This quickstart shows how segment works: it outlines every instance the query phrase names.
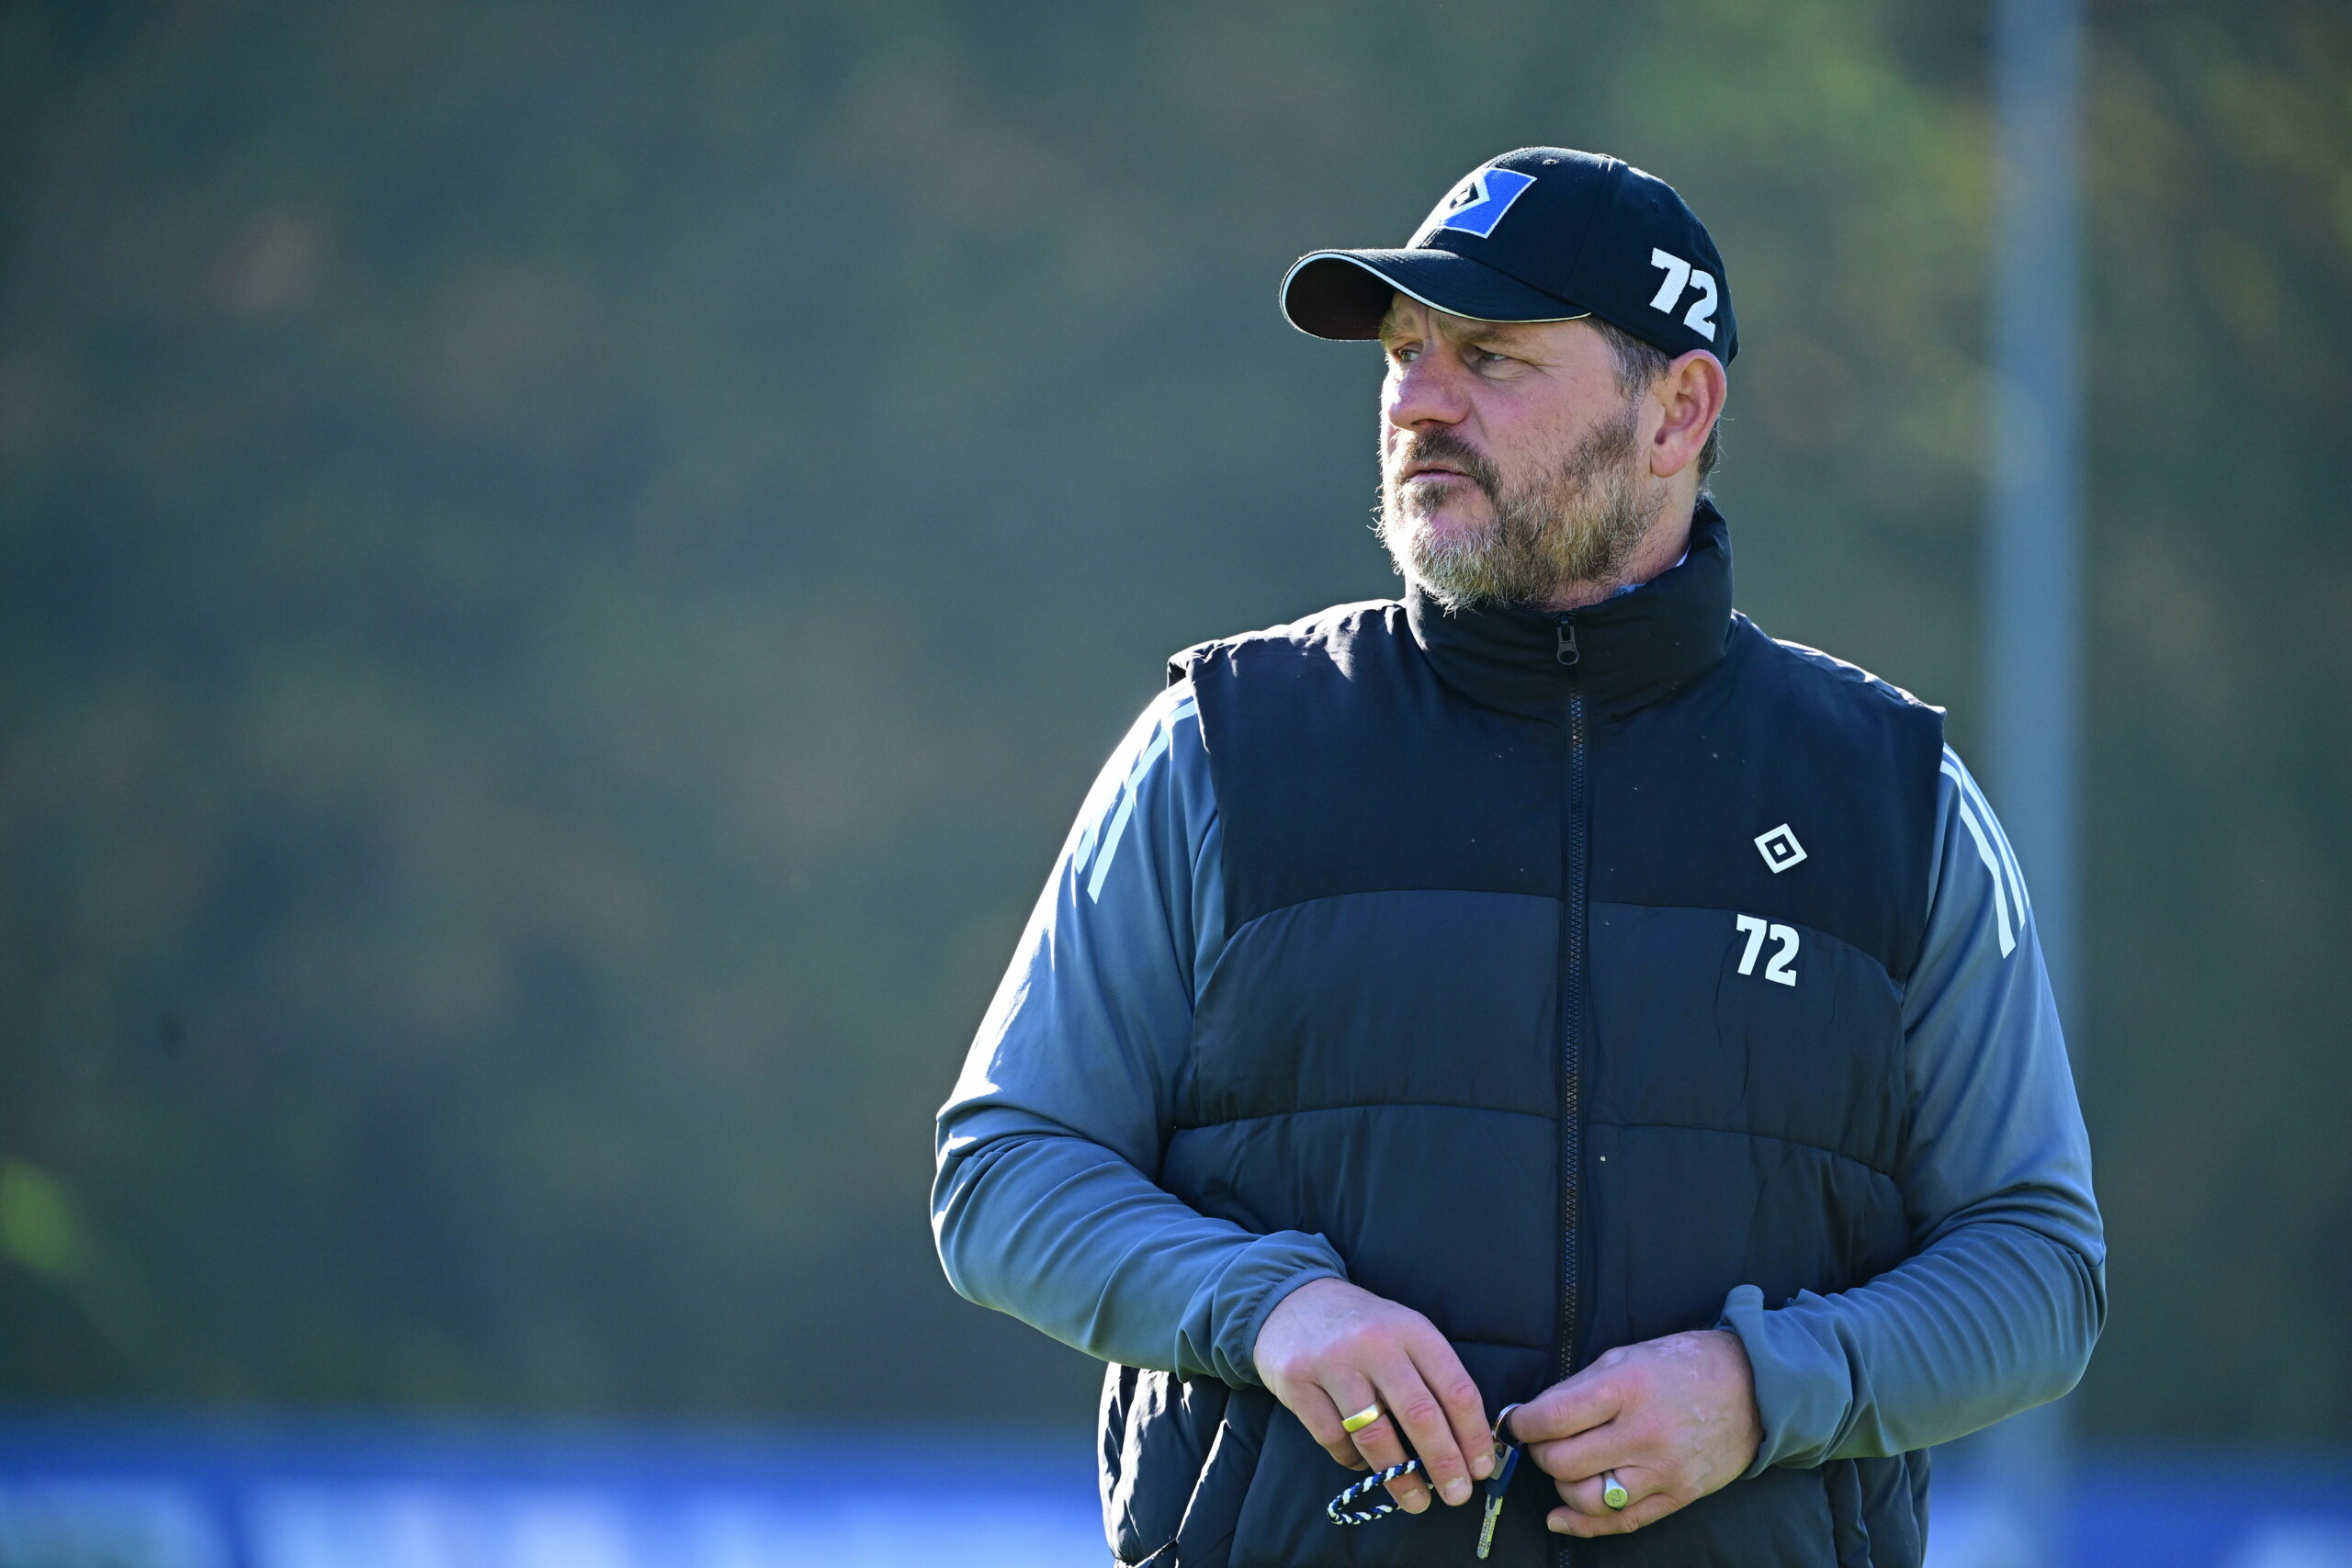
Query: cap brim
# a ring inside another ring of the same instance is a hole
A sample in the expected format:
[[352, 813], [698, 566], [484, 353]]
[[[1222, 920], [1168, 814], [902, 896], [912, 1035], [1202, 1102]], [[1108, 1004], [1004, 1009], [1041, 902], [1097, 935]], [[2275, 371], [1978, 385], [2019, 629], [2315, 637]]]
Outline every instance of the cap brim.
[[1285, 317], [1302, 332], [1329, 340], [1373, 340], [1396, 292], [1439, 310], [1474, 320], [1505, 322], [1534, 322], [1578, 319], [1591, 313], [1582, 307], [1534, 288], [1477, 261], [1441, 249], [1326, 251], [1309, 254], [1295, 264], [1281, 284], [1280, 301]]

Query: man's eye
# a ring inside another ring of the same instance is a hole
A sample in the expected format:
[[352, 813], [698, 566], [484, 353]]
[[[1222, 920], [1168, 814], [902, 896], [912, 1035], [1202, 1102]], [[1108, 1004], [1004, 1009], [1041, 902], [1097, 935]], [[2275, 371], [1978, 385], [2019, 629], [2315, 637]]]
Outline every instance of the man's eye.
[[1482, 348], [1474, 350], [1471, 356], [1474, 364], [1482, 368], [1491, 368], [1510, 362], [1510, 356], [1491, 350]]

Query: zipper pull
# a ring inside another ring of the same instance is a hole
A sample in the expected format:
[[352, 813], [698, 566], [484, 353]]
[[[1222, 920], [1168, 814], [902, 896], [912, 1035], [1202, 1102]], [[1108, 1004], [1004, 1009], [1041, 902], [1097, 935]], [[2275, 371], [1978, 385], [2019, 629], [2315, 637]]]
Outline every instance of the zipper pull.
[[1557, 640], [1555, 657], [1559, 665], [1571, 667], [1577, 664], [1579, 657], [1575, 626], [1572, 621], [1564, 616], [1557, 623]]

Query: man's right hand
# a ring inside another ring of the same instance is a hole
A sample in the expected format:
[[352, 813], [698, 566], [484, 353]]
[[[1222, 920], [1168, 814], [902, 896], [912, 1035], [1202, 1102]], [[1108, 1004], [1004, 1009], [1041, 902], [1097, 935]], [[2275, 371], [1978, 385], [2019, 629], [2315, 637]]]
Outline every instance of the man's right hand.
[[[1441, 1497], [1455, 1506], [1470, 1500], [1474, 1481], [1486, 1479], [1494, 1462], [1493, 1441], [1479, 1393], [1448, 1342], [1424, 1315], [1338, 1279], [1325, 1278], [1300, 1287], [1279, 1301], [1261, 1327], [1252, 1355], [1260, 1378], [1337, 1461], [1355, 1469], [1383, 1470], [1406, 1459], [1399, 1426]], [[1408, 1513], [1427, 1509], [1430, 1494], [1418, 1474], [1389, 1482], [1388, 1491]], [[1377, 1403], [1384, 1416], [1351, 1435], [1343, 1430], [1342, 1419]]]

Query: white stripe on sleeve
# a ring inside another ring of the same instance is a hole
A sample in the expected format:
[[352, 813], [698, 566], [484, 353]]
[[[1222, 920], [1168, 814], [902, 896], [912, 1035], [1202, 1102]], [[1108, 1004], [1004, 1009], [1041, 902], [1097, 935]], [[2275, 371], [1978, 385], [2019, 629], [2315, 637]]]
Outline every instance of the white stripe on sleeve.
[[2015, 950], [2028, 909], [2023, 884], [2008, 845], [1995, 818], [1955, 753], [1946, 748], [1940, 771], [1953, 780], [1957, 792], [1955, 806], [1960, 818], [1969, 833], [1992, 882], [2000, 952], [2005, 959]]
[[1153, 765], [1168, 753], [1176, 723], [1197, 715], [1197, 705], [1188, 693], [1170, 705], [1151, 728], [1148, 738], [1119, 788], [1116, 806], [1097, 839], [1095, 829], [1090, 825], [1072, 855], [1072, 871], [1087, 871], [1090, 855], [1093, 860], [1087, 882], [1088, 898], [1097, 901], [1133, 812], [1139, 787]]

